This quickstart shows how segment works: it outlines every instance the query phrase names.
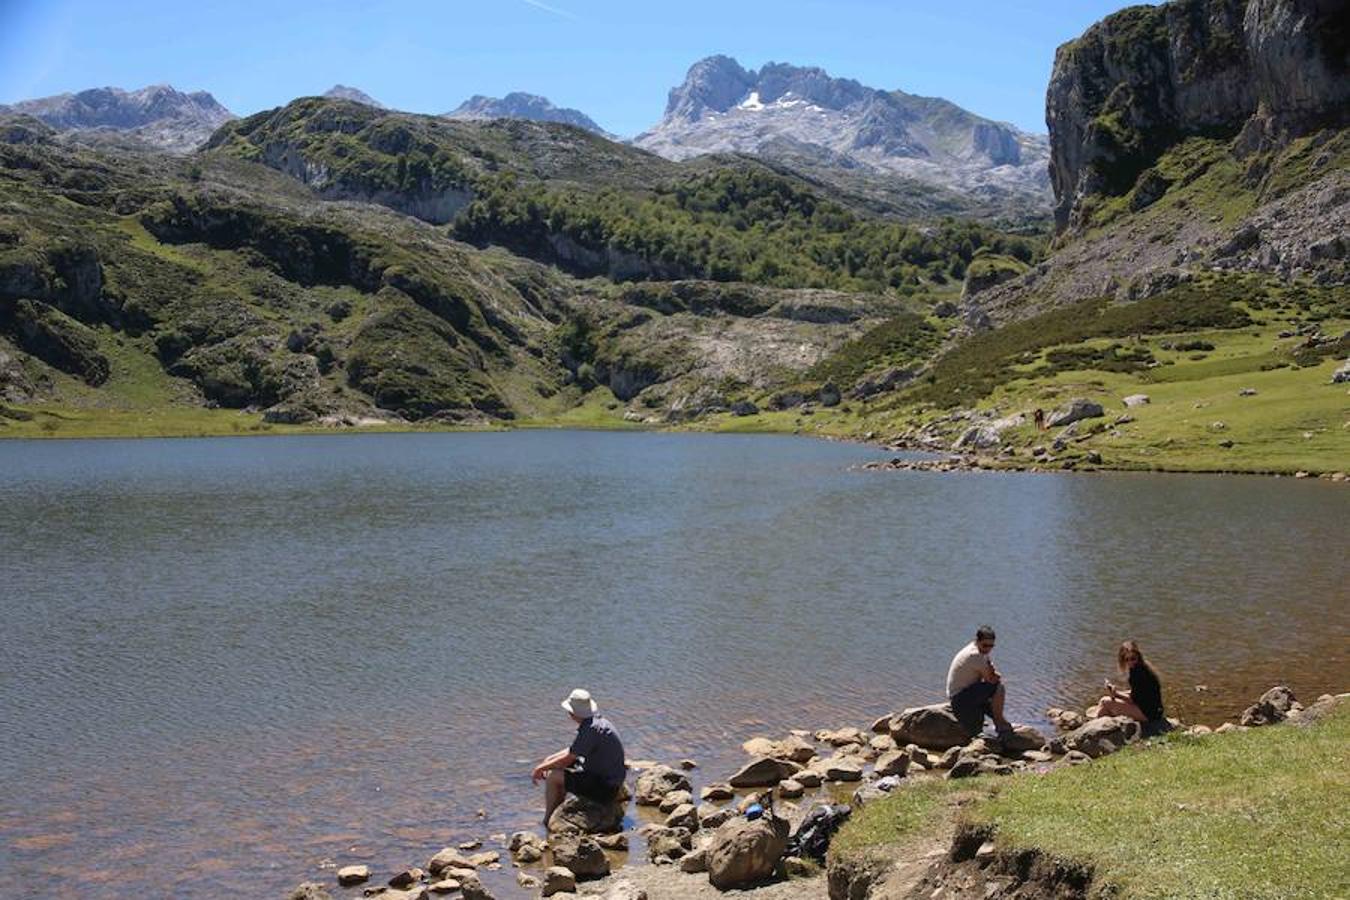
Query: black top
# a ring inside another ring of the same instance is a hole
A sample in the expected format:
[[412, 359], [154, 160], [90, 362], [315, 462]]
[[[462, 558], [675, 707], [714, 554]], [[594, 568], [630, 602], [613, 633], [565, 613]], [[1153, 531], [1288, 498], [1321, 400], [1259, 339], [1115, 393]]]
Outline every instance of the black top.
[[624, 750], [618, 733], [605, 717], [596, 716], [583, 721], [578, 727], [577, 734], [570, 747], [570, 753], [582, 758], [582, 770], [597, 777], [607, 784], [616, 787], [623, 782], [626, 776], [626, 768]]
[[1164, 716], [1164, 711], [1159, 680], [1145, 664], [1138, 664], [1131, 667], [1128, 674], [1131, 699], [1149, 720], [1161, 720]]

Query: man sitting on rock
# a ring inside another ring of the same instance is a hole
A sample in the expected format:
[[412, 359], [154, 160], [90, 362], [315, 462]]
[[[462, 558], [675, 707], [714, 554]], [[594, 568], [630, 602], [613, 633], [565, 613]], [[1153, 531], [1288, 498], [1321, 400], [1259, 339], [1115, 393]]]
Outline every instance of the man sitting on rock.
[[986, 714], [992, 718], [1000, 737], [1012, 732], [1012, 725], [1003, 715], [1005, 692], [999, 672], [993, 667], [989, 654], [995, 646], [995, 633], [990, 626], [984, 625], [977, 630], [975, 640], [958, 651], [952, 660], [947, 677], [947, 692], [953, 713], [973, 738], [982, 731]]
[[578, 726], [576, 735], [570, 746], [545, 758], [531, 771], [534, 784], [543, 779], [546, 783], [546, 807], [544, 823], [546, 829], [554, 811], [569, 793], [604, 804], [614, 800], [626, 776], [625, 754], [619, 735], [610, 722], [597, 714], [597, 707], [588, 690], [576, 689], [560, 704]]

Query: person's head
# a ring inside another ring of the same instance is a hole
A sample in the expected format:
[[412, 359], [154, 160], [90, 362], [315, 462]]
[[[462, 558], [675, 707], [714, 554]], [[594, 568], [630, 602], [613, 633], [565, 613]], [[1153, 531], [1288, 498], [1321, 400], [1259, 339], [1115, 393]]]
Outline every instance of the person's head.
[[995, 646], [996, 638], [994, 630], [989, 625], [983, 625], [977, 629], [974, 643], [978, 651], [983, 654], [988, 654]]
[[588, 690], [578, 688], [573, 690], [561, 704], [562, 708], [566, 711], [573, 720], [579, 723], [594, 716], [597, 711], [597, 706]]
[[1137, 665], [1146, 665], [1144, 656], [1137, 642], [1133, 640], [1125, 640], [1118, 649], [1118, 668], [1122, 673]]

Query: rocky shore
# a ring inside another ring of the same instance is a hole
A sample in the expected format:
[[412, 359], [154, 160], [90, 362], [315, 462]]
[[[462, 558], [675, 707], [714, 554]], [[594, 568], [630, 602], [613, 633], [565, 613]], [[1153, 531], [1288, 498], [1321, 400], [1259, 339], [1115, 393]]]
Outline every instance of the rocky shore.
[[[983, 873], [995, 856], [992, 844], [968, 828], [929, 836], [927, 851], [896, 865], [831, 857], [828, 866], [788, 842], [811, 810], [828, 803], [840, 817], [845, 803], [853, 813], [899, 790], [929, 782], [1046, 773], [1058, 768], [1084, 765], [1146, 739], [1138, 723], [1124, 717], [1099, 716], [1097, 710], [1046, 709], [1051, 735], [1025, 724], [1001, 739], [980, 736], [971, 740], [944, 703], [882, 715], [867, 728], [850, 726], [745, 740], [746, 763], [720, 781], [698, 779], [698, 764], [690, 758], [667, 764], [646, 760], [630, 760], [633, 777], [612, 805], [571, 797], [552, 815], [545, 833], [530, 831], [491, 835], [437, 850], [424, 863], [396, 872], [375, 872], [369, 865], [335, 865], [329, 882], [305, 882], [289, 894], [290, 900], [322, 900], [333, 897], [379, 896], [389, 900], [427, 900], [430, 896], [483, 900], [497, 896], [600, 897], [604, 900], [694, 900], [747, 889], [763, 900], [864, 900], [879, 883], [925, 885], [928, 897], [936, 887], [951, 891], [941, 896], [974, 897], [959, 885], [987, 884]], [[1284, 722], [1305, 726], [1325, 718], [1350, 694], [1324, 695], [1305, 707], [1287, 686], [1275, 686], [1231, 721], [1214, 728], [1168, 720], [1173, 732], [1197, 735], [1233, 733]], [[885, 897], [920, 896], [891, 890]], [[635, 855], [649, 864], [628, 865]]]

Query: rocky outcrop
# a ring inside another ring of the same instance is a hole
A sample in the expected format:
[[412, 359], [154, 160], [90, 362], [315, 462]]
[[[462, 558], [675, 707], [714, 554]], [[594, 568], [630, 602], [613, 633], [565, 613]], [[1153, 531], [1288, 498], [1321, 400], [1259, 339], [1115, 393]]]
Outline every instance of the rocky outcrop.
[[1074, 228], [1085, 200], [1095, 194], [1125, 194], [1168, 147], [1187, 135], [1242, 136], [1242, 145], [1256, 147], [1329, 126], [1343, 126], [1350, 118], [1350, 79], [1347, 67], [1348, 8], [1344, 0], [1174, 0], [1156, 7], [1134, 6], [1114, 14], [1058, 49], [1047, 95], [1047, 119], [1050, 129], [1050, 175], [1056, 199], [1055, 216], [1059, 229]]
[[1241, 725], [1250, 727], [1274, 724], [1284, 721], [1295, 709], [1302, 709], [1292, 690], [1288, 686], [1279, 685], [1265, 692], [1256, 703], [1244, 710], [1239, 719]]

